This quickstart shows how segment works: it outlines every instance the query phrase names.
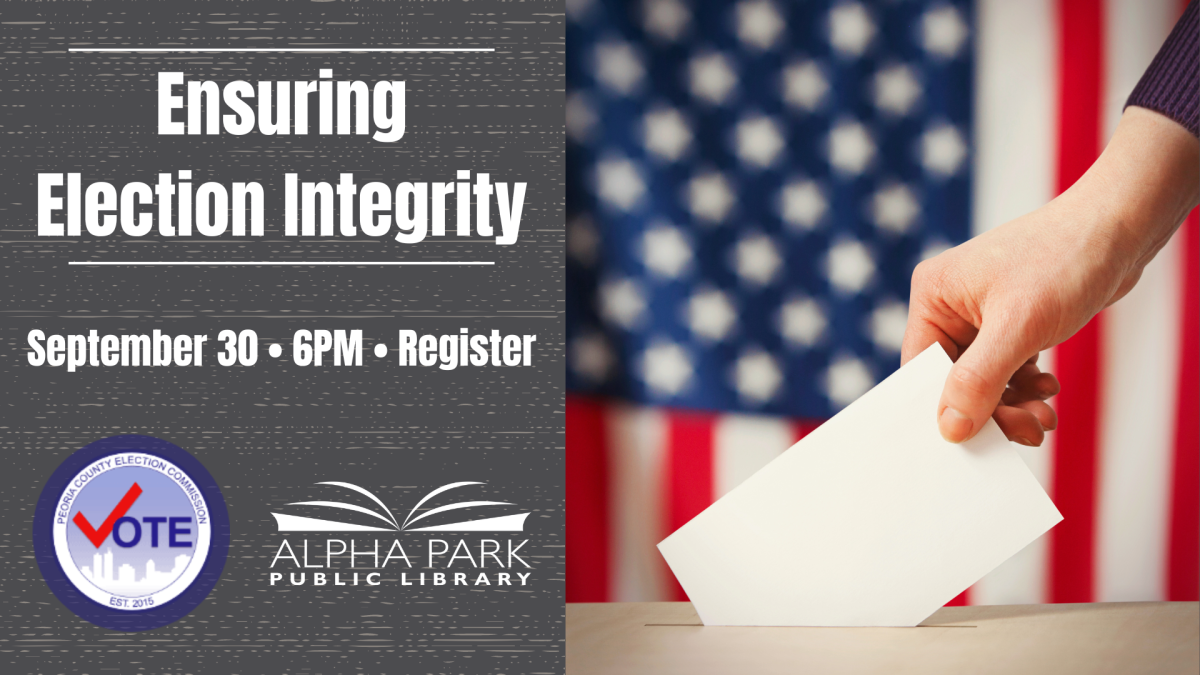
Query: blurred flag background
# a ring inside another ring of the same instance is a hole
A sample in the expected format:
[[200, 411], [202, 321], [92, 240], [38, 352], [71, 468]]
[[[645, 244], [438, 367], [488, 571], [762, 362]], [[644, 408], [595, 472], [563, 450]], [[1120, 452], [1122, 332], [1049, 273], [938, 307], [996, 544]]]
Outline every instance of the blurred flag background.
[[[724, 2], [568, 0], [567, 183], [568, 208], [567, 601], [653, 601], [685, 598], [653, 545], [898, 367], [912, 268], [924, 258], [1042, 205], [1081, 176], [1111, 135], [1126, 99], [1184, 7], [1179, 0], [1008, 0]], [[1065, 516], [1064, 522], [953, 601], [972, 604], [1197, 599], [1198, 551], [1200, 240], [1195, 212], [1130, 294], [1040, 361], [1060, 378], [1064, 391], [1053, 401], [1061, 424], [1042, 447], [1020, 450]]]

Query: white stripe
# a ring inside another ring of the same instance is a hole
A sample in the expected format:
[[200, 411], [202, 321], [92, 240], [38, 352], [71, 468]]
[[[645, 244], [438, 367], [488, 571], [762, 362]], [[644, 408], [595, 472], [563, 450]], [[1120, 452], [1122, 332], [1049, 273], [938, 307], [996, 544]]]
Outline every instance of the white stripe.
[[610, 466], [613, 472], [610, 520], [613, 530], [612, 600], [620, 602], [667, 600], [667, 569], [655, 545], [665, 536], [664, 501], [662, 491], [666, 441], [666, 414], [656, 409], [615, 404], [609, 411]]
[[[1055, 4], [1053, 0], [981, 0], [978, 5], [978, 32], [976, 39], [975, 159], [972, 231], [976, 235], [1042, 206], [1053, 197], [1055, 183], [1057, 99], [1057, 45]], [[1046, 544], [1044, 536], [1027, 547], [976, 584], [970, 594], [972, 604], [1013, 604], [1036, 603], [1045, 601], [1046, 563]], [[1043, 486], [1049, 487], [1053, 440], [1053, 432], [1041, 448], [1017, 448]], [[1044, 353], [1038, 363], [1045, 369], [1051, 367], [1049, 354]]]
[[1104, 140], [1110, 138], [1119, 120], [1126, 100], [1172, 29], [1179, 12], [1179, 0], [1105, 0], [1106, 44], [1105, 81]]
[[[1179, 361], [1181, 250], [1174, 240], [1147, 267], [1134, 291], [1109, 309], [1104, 322], [1102, 374], [1104, 381], [1100, 425], [1096, 568], [1096, 601], [1164, 600], [1168, 516], [1175, 424], [1176, 377]], [[1105, 127], [1109, 136], [1119, 121], [1124, 101], [1170, 31], [1177, 12], [1177, 0], [1106, 0], [1107, 26]]]
[[976, 67], [974, 192], [972, 230], [978, 234], [1042, 206], [1054, 196], [1056, 150], [1056, 21], [1054, 0], [981, 0], [978, 5]]
[[795, 433], [790, 423], [783, 419], [751, 415], [722, 415], [717, 421], [714, 432], [714, 488], [718, 499], [777, 457], [795, 443]]
[[1096, 601], [1163, 600], [1175, 420], [1176, 378], [1179, 361], [1180, 253], [1178, 241], [1173, 240], [1147, 267], [1139, 283], [1128, 296], [1108, 310], [1104, 325], [1103, 350], [1104, 395], [1102, 401], [1096, 565]]
[[[985, 577], [973, 587], [970, 597], [971, 604], [980, 605], [1005, 604], [1036, 604], [1046, 602], [1048, 533], [1034, 541]], [[1055, 444], [1055, 432], [1048, 432], [1041, 447], [1033, 448], [1014, 444], [1015, 448], [1045, 490], [1051, 492], [1052, 460]], [[1054, 372], [1053, 350], [1041, 352], [1038, 362], [1039, 368], [1044, 372]]]

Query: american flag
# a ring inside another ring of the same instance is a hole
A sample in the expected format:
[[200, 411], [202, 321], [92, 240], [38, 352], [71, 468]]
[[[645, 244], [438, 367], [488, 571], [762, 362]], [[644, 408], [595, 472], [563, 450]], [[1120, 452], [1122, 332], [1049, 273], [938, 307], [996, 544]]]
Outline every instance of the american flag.
[[[912, 268], [923, 259], [1044, 204], [1084, 173], [1114, 128], [1124, 102], [1183, 9], [1179, 0], [696, 1], [615, 2], [568, 0], [567, 76], [567, 487], [568, 601], [647, 601], [685, 598], [653, 545], [898, 367]], [[1200, 237], [1195, 212], [1146, 271], [1136, 289], [1039, 362], [1058, 375], [1064, 391], [1052, 401], [1061, 422], [1042, 447], [1020, 449], [1064, 515], [1066, 520], [953, 601], [974, 604], [1196, 599], [1200, 570], [1200, 388]]]

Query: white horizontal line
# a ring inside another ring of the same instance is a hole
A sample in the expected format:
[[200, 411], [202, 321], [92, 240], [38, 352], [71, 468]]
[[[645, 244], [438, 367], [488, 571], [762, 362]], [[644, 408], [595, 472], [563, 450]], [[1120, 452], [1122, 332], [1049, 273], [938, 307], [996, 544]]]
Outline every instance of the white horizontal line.
[[494, 262], [423, 261], [361, 262], [337, 261], [318, 261], [296, 262], [266, 261], [230, 261], [226, 262], [176, 261], [120, 261], [80, 262], [72, 261], [67, 265], [98, 266], [250, 266], [256, 265], [275, 266], [353, 266], [374, 265], [378, 266], [417, 265], [435, 266], [440, 265], [494, 265]]
[[69, 48], [68, 52], [93, 53], [180, 53], [194, 52], [205, 53], [323, 53], [356, 52], [405, 53], [438, 52], [494, 52], [495, 48], [277, 48], [185, 48]]

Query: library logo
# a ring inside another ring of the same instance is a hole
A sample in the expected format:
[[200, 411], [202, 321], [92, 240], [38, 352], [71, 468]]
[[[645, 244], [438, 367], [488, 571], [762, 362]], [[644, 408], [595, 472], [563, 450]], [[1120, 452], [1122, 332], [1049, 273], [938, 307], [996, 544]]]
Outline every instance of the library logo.
[[198, 606], [215, 586], [226, 561], [229, 539], [229, 519], [222, 495], [214, 479], [193, 456], [173, 444], [150, 436], [124, 435], [99, 440], [81, 448], [60, 465], [43, 490], [34, 517], [35, 552], [42, 574], [58, 599], [80, 617], [104, 628], [123, 631], [140, 631], [161, 627], [180, 619]]
[[323, 586], [379, 586], [386, 582], [406, 586], [437, 587], [454, 590], [461, 585], [478, 590], [483, 587], [527, 587], [533, 574], [526, 545], [530, 540], [522, 536], [530, 513], [510, 502], [468, 498], [453, 502], [447, 493], [466, 496], [486, 484], [475, 480], [448, 483], [427, 492], [399, 517], [381, 498], [363, 487], [348, 482], [326, 481], [317, 483], [321, 494], [353, 501], [320, 500], [291, 502], [283, 506], [310, 514], [272, 512], [278, 531], [291, 537], [282, 539], [265, 575], [270, 587]]

